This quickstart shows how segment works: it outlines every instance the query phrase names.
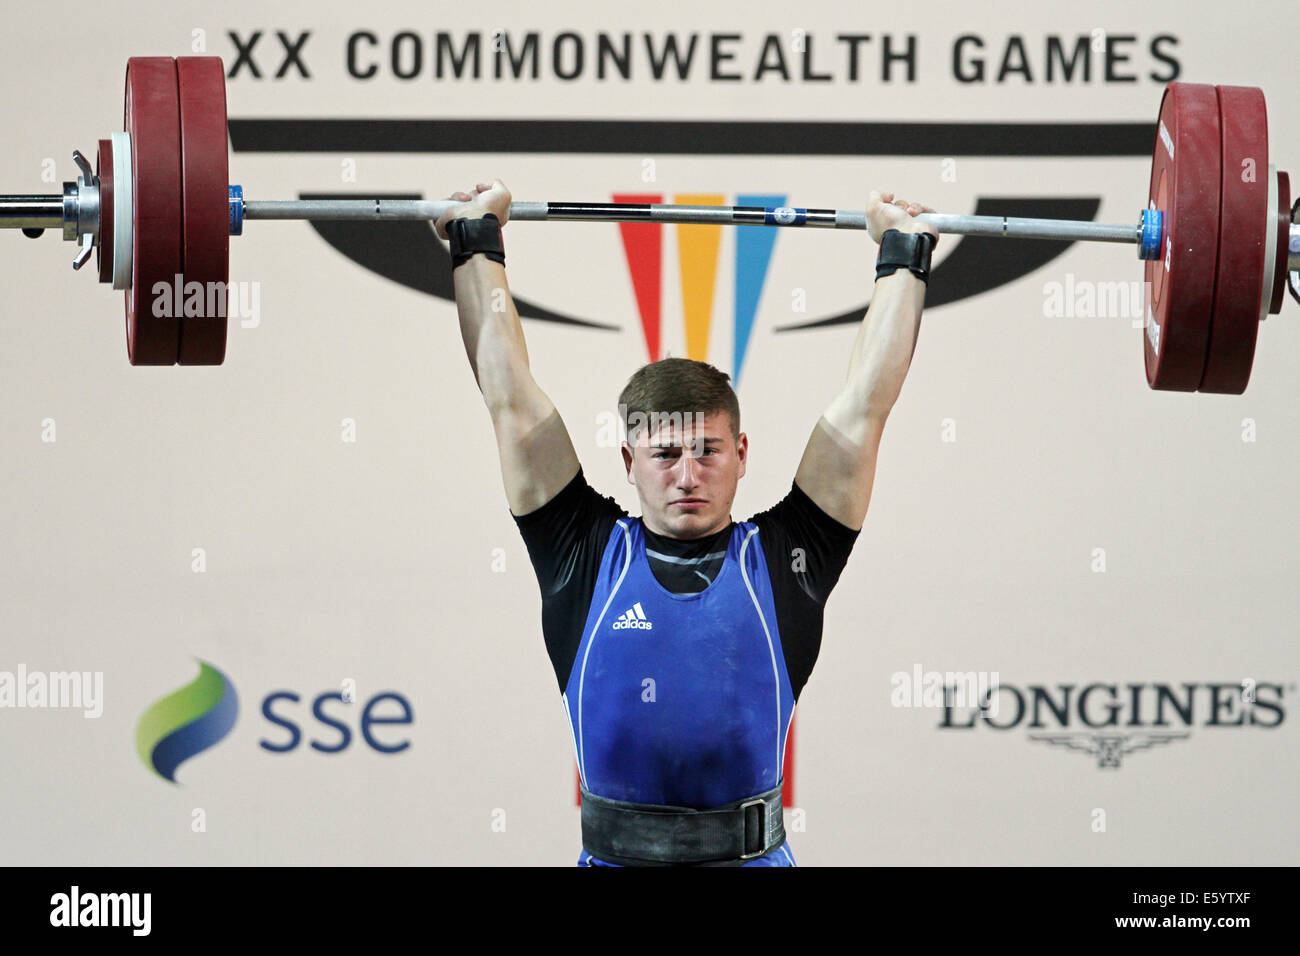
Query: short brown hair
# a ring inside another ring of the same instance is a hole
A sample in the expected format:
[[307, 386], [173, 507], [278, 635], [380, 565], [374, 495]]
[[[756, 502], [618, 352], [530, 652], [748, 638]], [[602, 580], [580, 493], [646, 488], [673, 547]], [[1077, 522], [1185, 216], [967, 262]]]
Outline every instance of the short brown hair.
[[738, 440], [740, 433], [740, 410], [737, 396], [730, 384], [730, 376], [708, 363], [684, 358], [670, 357], [643, 366], [634, 373], [620, 394], [619, 411], [627, 431], [629, 443], [635, 444], [637, 431], [659, 416], [693, 413], [701, 416], [725, 411], [730, 417], [733, 439]]

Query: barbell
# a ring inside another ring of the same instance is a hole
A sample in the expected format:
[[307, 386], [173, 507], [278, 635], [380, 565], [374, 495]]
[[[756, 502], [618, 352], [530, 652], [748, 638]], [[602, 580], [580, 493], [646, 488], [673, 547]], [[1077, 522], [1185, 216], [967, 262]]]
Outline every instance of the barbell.
[[[138, 57], [127, 60], [123, 130], [99, 141], [94, 169], [79, 150], [72, 154], [80, 175], [57, 195], [0, 195], [0, 227], [19, 228], [31, 237], [52, 228], [80, 246], [72, 264], [78, 270], [95, 254], [99, 280], [124, 292], [128, 357], [132, 365], [220, 365], [226, 353], [230, 236], [242, 234], [245, 220], [436, 220], [452, 201], [357, 199], [274, 201], [245, 199], [241, 186], [229, 184], [225, 67], [219, 57]], [[1154, 140], [1147, 206], [1132, 225], [1016, 217], [922, 214], [941, 234], [1135, 244], [1145, 269], [1144, 355], [1148, 385], [1160, 390], [1242, 393], [1249, 379], [1260, 321], [1280, 311], [1285, 287], [1300, 302], [1300, 201], [1292, 208], [1289, 176], [1269, 164], [1266, 103], [1258, 88], [1174, 82], [1163, 93]], [[590, 221], [867, 229], [866, 212], [816, 208], [516, 201], [509, 207], [512, 221]], [[184, 308], [155, 307], [178, 286], [186, 291]]]

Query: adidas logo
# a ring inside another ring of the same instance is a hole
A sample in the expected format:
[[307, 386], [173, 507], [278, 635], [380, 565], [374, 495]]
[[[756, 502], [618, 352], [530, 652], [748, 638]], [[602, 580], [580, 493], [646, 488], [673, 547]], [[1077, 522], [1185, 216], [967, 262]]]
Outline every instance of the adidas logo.
[[649, 630], [653, 627], [652, 622], [648, 621], [639, 602], [630, 609], [626, 611], [617, 619], [612, 624], [613, 629], [636, 629]]

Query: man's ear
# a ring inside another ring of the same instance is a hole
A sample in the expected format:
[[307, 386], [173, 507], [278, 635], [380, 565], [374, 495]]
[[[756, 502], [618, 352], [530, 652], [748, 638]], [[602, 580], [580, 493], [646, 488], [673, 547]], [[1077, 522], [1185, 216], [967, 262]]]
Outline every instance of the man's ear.
[[631, 469], [633, 458], [633, 449], [625, 440], [621, 445], [621, 450], [628, 482], [630, 484], [635, 484], [631, 473]]
[[738, 478], [743, 477], [746, 471], [748, 442], [747, 435], [743, 432], [738, 436], [737, 443], [737, 456], [739, 464]]

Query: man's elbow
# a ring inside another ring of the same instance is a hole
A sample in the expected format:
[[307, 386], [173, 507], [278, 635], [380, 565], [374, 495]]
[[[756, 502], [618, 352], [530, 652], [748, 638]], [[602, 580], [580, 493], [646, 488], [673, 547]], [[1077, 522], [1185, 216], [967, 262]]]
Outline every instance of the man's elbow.
[[878, 432], [883, 429], [884, 424], [901, 395], [902, 379], [886, 375], [871, 375], [849, 385], [843, 392], [843, 406], [847, 415], [859, 420], [863, 428]]
[[840, 441], [853, 449], [856, 457], [864, 454], [873, 456], [879, 445], [887, 417], [892, 406], [884, 405], [871, 405], [845, 392], [833, 402], [823, 417], [832, 430], [832, 434], [839, 436]]

